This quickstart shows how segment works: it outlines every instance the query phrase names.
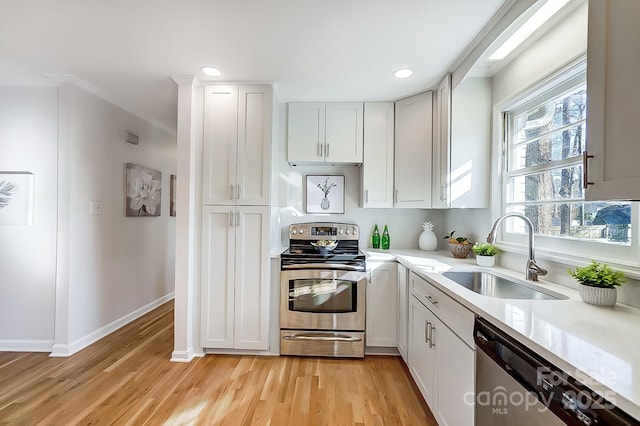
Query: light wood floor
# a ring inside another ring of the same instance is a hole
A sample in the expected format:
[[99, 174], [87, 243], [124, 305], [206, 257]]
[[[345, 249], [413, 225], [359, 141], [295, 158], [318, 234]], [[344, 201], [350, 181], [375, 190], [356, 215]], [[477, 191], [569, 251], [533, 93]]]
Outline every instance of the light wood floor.
[[203, 425], [405, 425], [436, 425], [434, 418], [418, 394], [399, 357], [369, 356], [362, 360], [280, 357], [234, 356], [208, 355], [185, 364], [169, 362], [173, 344], [173, 302], [169, 302], [70, 358], [49, 358], [47, 354], [33, 353], [0, 353], [0, 425], [94, 425], [98, 424]]

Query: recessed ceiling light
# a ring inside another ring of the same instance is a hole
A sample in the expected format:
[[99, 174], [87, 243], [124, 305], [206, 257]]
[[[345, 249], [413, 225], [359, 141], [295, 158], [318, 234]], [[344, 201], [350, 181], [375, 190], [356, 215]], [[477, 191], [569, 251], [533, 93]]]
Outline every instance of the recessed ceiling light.
[[400, 79], [408, 78], [409, 77], [413, 74], [413, 71], [409, 69], [402, 69], [395, 71], [393, 75], [397, 78]]
[[203, 73], [209, 76], [216, 77], [220, 76], [221, 75], [221, 71], [219, 69], [212, 67], [203, 67], [202, 70]]

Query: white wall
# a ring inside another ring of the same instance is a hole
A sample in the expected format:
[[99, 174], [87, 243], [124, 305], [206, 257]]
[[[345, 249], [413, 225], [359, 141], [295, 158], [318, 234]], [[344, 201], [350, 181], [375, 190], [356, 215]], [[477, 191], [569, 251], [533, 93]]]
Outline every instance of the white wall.
[[[56, 314], [56, 337], [54, 355], [62, 355], [73, 353], [144, 312], [152, 306], [171, 297], [174, 290], [175, 218], [169, 216], [169, 179], [176, 169], [176, 138], [158, 129], [129, 113], [71, 84], [62, 84], [60, 88], [61, 109], [60, 168], [66, 170], [61, 174], [60, 201], [63, 218], [60, 223], [60, 233], [64, 235], [59, 253], [58, 298], [60, 308]], [[139, 164], [162, 172], [161, 217], [125, 218], [125, 166], [127, 162]], [[89, 203], [92, 199], [103, 203], [103, 215], [89, 215]], [[140, 136], [140, 145], [132, 145], [125, 141], [128, 130]]]
[[34, 211], [33, 224], [29, 226], [0, 226], [0, 351], [22, 350], [27, 351], [49, 351], [54, 339], [54, 314], [56, 251], [57, 125], [58, 116], [57, 105], [57, 89], [53, 87], [30, 88], [2, 87], [0, 91], [0, 172], [13, 171], [27, 171], [34, 174]]

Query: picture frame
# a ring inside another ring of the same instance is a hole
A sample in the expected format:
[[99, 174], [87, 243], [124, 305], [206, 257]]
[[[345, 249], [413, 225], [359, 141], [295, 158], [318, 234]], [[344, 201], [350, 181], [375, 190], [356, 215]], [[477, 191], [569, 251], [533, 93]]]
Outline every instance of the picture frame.
[[319, 214], [345, 214], [345, 175], [306, 175], [306, 213]]
[[126, 163], [125, 168], [125, 183], [126, 187], [125, 202], [126, 217], [157, 217], [161, 215], [161, 197], [162, 175], [160, 171], [152, 169], [139, 165], [131, 163]]
[[170, 175], [170, 208], [169, 213], [171, 217], [175, 217], [176, 215], [176, 186], [177, 182], [176, 179], [177, 179], [176, 175]]
[[34, 175], [30, 172], [0, 172], [0, 226], [6, 225], [11, 226], [29, 226], [33, 224], [34, 196]]

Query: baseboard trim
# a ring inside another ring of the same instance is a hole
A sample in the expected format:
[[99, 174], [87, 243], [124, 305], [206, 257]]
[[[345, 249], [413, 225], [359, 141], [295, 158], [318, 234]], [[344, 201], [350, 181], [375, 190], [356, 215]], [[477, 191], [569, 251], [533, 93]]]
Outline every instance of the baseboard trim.
[[54, 343], [52, 340], [17, 340], [5, 339], [0, 341], [0, 352], [50, 352]]
[[72, 355], [87, 347], [117, 330], [136, 319], [142, 316], [170, 300], [174, 298], [174, 291], [124, 316], [79, 339], [76, 340], [70, 344], [54, 344], [51, 350], [50, 357], [67, 357]]
[[186, 363], [190, 362], [195, 358], [204, 356], [204, 353], [195, 353], [193, 349], [190, 349], [186, 351], [179, 351], [175, 350], [172, 352], [172, 356], [170, 360], [172, 362]]

